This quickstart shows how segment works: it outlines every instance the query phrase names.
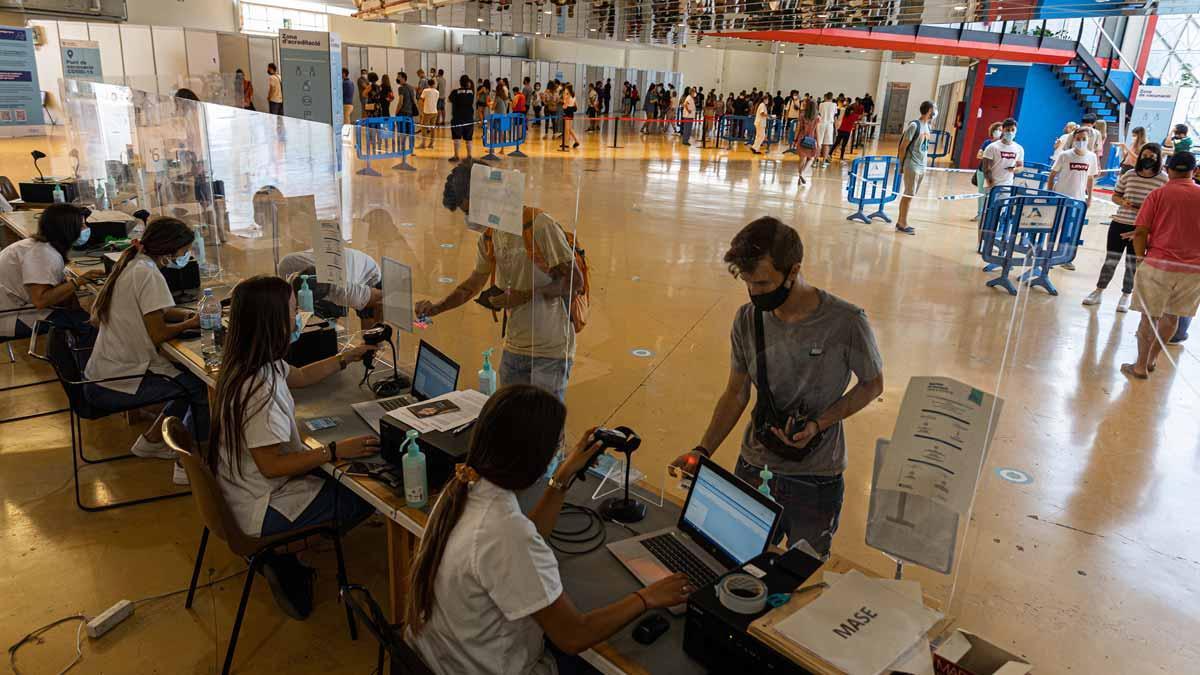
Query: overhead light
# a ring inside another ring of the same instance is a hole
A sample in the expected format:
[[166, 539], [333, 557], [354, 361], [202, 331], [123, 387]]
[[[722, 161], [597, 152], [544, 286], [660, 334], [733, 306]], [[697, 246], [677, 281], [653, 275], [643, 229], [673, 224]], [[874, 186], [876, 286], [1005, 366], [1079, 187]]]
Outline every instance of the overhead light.
[[860, 53], [864, 53], [868, 50], [862, 49], [860, 49], [859, 51]]
[[477, 17], [477, 22], [482, 22], [485, 20], [481, 17], [479, 17], [478, 19]]
[[955, 11], [963, 11], [967, 9], [968, 8], [964, 5], [957, 5], [953, 7], [954, 12]]
[[598, 30], [599, 29], [593, 28], [589, 28], [590, 32], [597, 32]]
[[827, 14], [819, 14], [818, 13], [817, 18], [821, 19], [825, 19], [829, 17], [828, 16]]
[[548, 10], [547, 10], [543, 12], [547, 15], [552, 15], [553, 13], [552, 11]]

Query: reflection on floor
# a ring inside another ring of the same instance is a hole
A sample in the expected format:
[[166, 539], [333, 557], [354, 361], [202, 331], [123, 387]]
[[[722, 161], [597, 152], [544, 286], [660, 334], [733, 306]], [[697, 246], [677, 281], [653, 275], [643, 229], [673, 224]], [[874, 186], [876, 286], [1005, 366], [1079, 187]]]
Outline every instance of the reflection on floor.
[[[1015, 298], [984, 287], [970, 200], [938, 201], [929, 196], [973, 192], [966, 174], [931, 175], [911, 213], [917, 237], [898, 235], [887, 225], [846, 222], [841, 163], [813, 171], [808, 188], [797, 188], [795, 158], [681, 147], [677, 140], [626, 134], [615, 151], [608, 131], [586, 137], [583, 149], [563, 154], [551, 140], [530, 142], [530, 159], [501, 162], [528, 171], [527, 201], [554, 214], [584, 242], [593, 272], [593, 320], [580, 338], [577, 364], [568, 394], [572, 436], [597, 423], [629, 425], [646, 439], [636, 465], [670, 490], [663, 464], [698, 441], [727, 373], [729, 322], [747, 295], [720, 261], [732, 233], [757, 215], [773, 214], [798, 227], [806, 246], [807, 279], [867, 309], [884, 357], [886, 392], [847, 424], [850, 456], [845, 507], [835, 550], [890, 574], [891, 561], [863, 544], [874, 440], [889, 435], [909, 376], [942, 373], [999, 393], [1007, 402], [982, 480], [957, 579], [913, 571], [934, 597], [950, 598], [961, 625], [1030, 658], [1040, 672], [1124, 673], [1193, 670], [1200, 651], [1189, 638], [1200, 626], [1196, 600], [1200, 544], [1190, 517], [1199, 489], [1195, 358], [1184, 349], [1149, 382], [1128, 382], [1116, 367], [1133, 356], [1136, 315], [1114, 313], [1116, 294], [1097, 309], [1079, 306], [1102, 260], [1104, 217], [1111, 205], [1096, 205], [1075, 272], [1054, 272], [1059, 298], [1038, 291]], [[5, 552], [0, 561], [0, 643], [10, 644], [39, 624], [78, 611], [96, 613], [121, 598], [143, 597], [186, 586], [201, 526], [187, 500], [85, 516], [71, 504], [68, 430], [61, 416], [0, 427], [0, 526]], [[442, 296], [473, 267], [475, 238], [440, 204], [450, 142], [440, 139], [435, 150], [417, 152], [417, 172], [343, 178], [343, 216], [354, 247], [411, 264], [418, 295]], [[241, 585], [237, 577], [201, 593], [190, 613], [179, 596], [139, 606], [134, 618], [86, 650], [83, 672], [212, 672], [223, 651]], [[368, 672], [375, 653], [366, 642], [349, 643], [335, 599], [332, 554], [322, 549], [308, 556], [320, 569], [318, 607], [308, 623], [291, 622], [276, 610], [264, 584], [254, 594], [237, 656], [241, 672]], [[472, 305], [435, 320], [433, 327], [404, 339], [401, 350], [412, 355], [416, 337], [428, 339], [475, 372], [482, 349], [499, 343], [499, 326]], [[382, 527], [369, 523], [347, 539], [350, 576], [383, 594], [386, 582]], [[170, 469], [166, 463], [100, 469], [99, 495], [166, 486]], [[24, 671], [45, 672], [69, 660], [74, 630], [63, 626], [20, 654]], [[61, 138], [0, 141], [0, 162], [19, 175], [32, 146], [46, 149], [54, 172], [69, 171]], [[239, 238], [228, 245], [224, 264], [238, 275], [264, 271], [263, 241]], [[111, 421], [85, 425], [88, 436], [107, 451], [122, 451], [137, 431]], [[45, 407], [61, 399], [52, 386], [2, 396], [5, 412]], [[218, 579], [243, 566], [214, 545], [203, 578]], [[26, 381], [46, 371], [24, 360], [0, 369], [0, 382]], [[996, 477], [997, 467], [1018, 468], [1034, 478], [1021, 486]], [[283, 252], [306, 246], [307, 232], [285, 232]], [[732, 465], [740, 431], [718, 453], [721, 464]], [[287, 165], [287, 175], [303, 177], [310, 167]]]

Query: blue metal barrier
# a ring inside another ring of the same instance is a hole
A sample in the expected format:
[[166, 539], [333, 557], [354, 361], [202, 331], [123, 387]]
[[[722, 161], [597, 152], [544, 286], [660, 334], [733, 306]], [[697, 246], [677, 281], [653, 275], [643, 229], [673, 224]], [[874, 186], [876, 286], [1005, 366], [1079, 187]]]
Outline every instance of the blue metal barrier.
[[927, 153], [928, 165], [933, 166], [936, 162], [936, 160], [946, 156], [950, 153], [952, 144], [952, 135], [948, 132], [940, 130], [931, 130], [931, 143]]
[[358, 171], [358, 175], [381, 176], [379, 172], [371, 167], [371, 160], [400, 158], [401, 162], [391, 167], [398, 170], [415, 171], [415, 167], [408, 164], [407, 158], [413, 153], [415, 141], [415, 126], [412, 117], [374, 117], [357, 120], [354, 127], [356, 157], [366, 162], [366, 166]]
[[1052, 168], [1052, 164], [1049, 164], [1037, 162], [1023, 162], [1023, 168], [1026, 170], [1048, 173]]
[[[846, 197], [849, 202], [857, 204], [858, 210], [846, 218], [869, 224], [874, 219], [892, 222], [883, 209], [884, 205], [898, 198], [901, 181], [901, 172], [897, 158], [893, 156], [867, 156], [854, 159], [850, 167], [846, 189]], [[877, 205], [877, 210], [869, 215], [864, 213], [865, 205]]]
[[784, 120], [783, 137], [781, 140], [786, 139], [786, 148], [782, 154], [797, 154], [796, 145], [797, 141], [796, 136], [798, 128], [799, 119], [794, 118]]
[[483, 122], [483, 133], [482, 144], [490, 152], [481, 159], [495, 161], [500, 158], [495, 154], [495, 149], [512, 147], [516, 148], [508, 155], [521, 158], [526, 157], [524, 153], [520, 151], [520, 147], [526, 140], [528, 122], [525, 113], [507, 113], [509, 114], [487, 115]]
[[[719, 118], [718, 131], [718, 138], [729, 143], [729, 148], [732, 149], [734, 143], [752, 142], [753, 134], [753, 118], [748, 116], [724, 115]], [[749, 134], [750, 141], [746, 140]]]
[[[1027, 165], [1013, 173], [1013, 185], [1020, 187], [1040, 190], [1044, 190], [1049, 178], [1049, 168], [1043, 169], [1037, 168]], [[1041, 164], [1031, 163], [1039, 167], [1046, 166]]]
[[989, 194], [984, 217], [981, 221], [978, 251], [987, 265], [984, 271], [1000, 269], [1000, 276], [987, 282], [988, 287], [1001, 287], [1016, 296], [1017, 290], [1009, 275], [1014, 267], [1030, 268], [1017, 280], [1032, 287], [1041, 286], [1052, 296], [1059, 293], [1047, 276], [1051, 267], [1072, 262], [1076, 254], [1086, 211], [1086, 203], [1048, 191], [1016, 186], [994, 186]]

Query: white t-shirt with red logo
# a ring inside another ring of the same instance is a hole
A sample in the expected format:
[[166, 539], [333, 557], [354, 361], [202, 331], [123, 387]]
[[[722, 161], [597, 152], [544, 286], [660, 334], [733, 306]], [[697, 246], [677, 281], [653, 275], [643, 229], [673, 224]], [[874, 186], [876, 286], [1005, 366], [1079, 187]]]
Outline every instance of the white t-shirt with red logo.
[[990, 144], [984, 152], [983, 157], [992, 161], [989, 177], [991, 185], [1009, 185], [1013, 183], [1013, 168], [1023, 164], [1024, 150], [1017, 142], [1006, 143], [998, 141]]
[[1056, 174], [1054, 191], [1074, 199], [1086, 201], [1088, 196], [1088, 179], [1098, 174], [1098, 162], [1094, 153], [1086, 150], [1081, 156], [1073, 149], [1059, 154], [1052, 168], [1052, 172]]

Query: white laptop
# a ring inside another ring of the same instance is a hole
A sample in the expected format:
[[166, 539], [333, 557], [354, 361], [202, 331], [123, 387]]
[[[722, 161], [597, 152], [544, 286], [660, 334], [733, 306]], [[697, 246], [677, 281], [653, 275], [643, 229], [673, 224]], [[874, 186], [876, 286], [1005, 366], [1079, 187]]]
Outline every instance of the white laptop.
[[354, 411], [378, 434], [380, 430], [380, 420], [388, 413], [398, 408], [434, 398], [456, 390], [460, 369], [457, 363], [423, 340], [419, 344], [413, 379], [413, 383], [409, 393], [387, 398], [352, 404]]

